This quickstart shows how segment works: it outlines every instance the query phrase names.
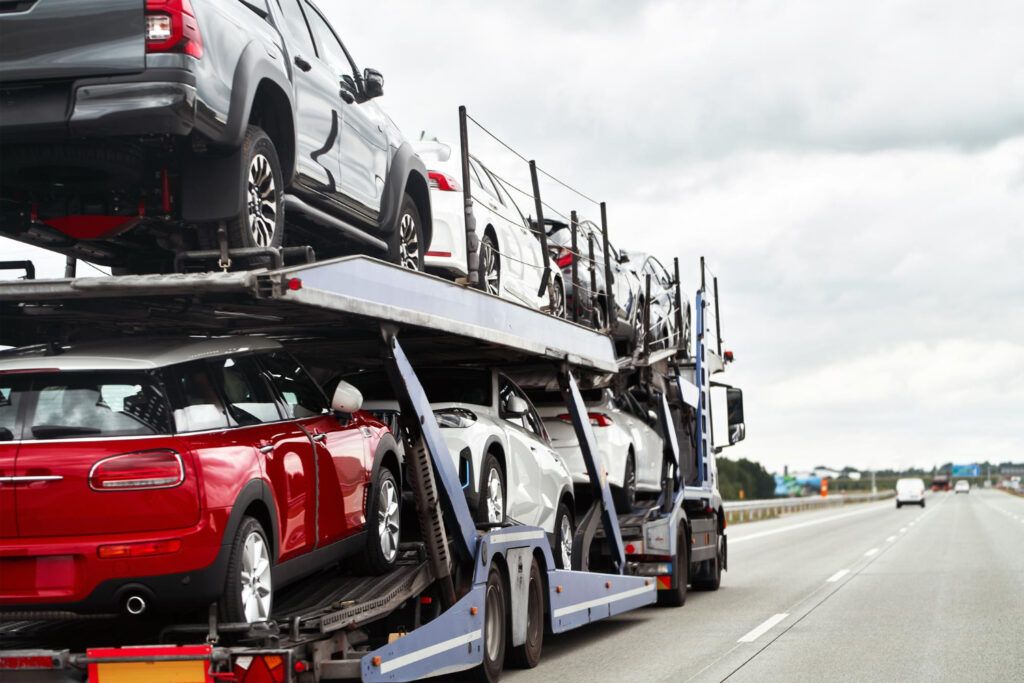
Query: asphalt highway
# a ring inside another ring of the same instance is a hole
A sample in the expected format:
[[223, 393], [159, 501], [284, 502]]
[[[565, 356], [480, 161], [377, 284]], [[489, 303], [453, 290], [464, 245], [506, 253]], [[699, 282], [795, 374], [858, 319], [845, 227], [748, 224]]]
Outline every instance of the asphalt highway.
[[685, 607], [644, 609], [545, 640], [543, 659], [535, 670], [506, 672], [502, 679], [516, 683], [556, 680], [560, 683], [617, 681], [863, 681], [1024, 680], [1024, 499], [993, 490], [974, 490], [969, 494], [931, 493], [923, 510], [915, 506], [897, 510], [891, 500], [737, 525], [729, 529], [730, 561], [719, 592], [689, 594]]

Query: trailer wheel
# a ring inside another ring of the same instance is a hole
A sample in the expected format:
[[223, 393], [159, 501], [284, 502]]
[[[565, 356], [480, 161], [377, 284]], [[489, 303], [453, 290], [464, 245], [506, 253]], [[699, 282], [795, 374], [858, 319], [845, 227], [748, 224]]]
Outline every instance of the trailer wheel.
[[498, 566], [492, 562], [485, 590], [485, 605], [482, 649], [483, 661], [473, 672], [477, 680], [486, 683], [496, 683], [500, 678], [503, 669], [505, 657], [508, 619], [505, 583], [502, 573]]
[[544, 590], [540, 565], [535, 557], [531, 566], [528, 590], [527, 621], [526, 643], [512, 648], [509, 655], [509, 662], [514, 668], [527, 669], [536, 667], [541, 658], [545, 626], [544, 621]]
[[673, 589], [658, 591], [658, 606], [673, 607], [681, 607], [686, 603], [687, 587], [689, 579], [689, 549], [685, 528], [681, 527], [677, 543], [677, 554], [673, 562]]
[[705, 561], [701, 563], [701, 570], [693, 581], [693, 589], [703, 591], [715, 591], [719, 589], [721, 581], [721, 575], [723, 562], [721, 540], [719, 539], [717, 552], [714, 558]]

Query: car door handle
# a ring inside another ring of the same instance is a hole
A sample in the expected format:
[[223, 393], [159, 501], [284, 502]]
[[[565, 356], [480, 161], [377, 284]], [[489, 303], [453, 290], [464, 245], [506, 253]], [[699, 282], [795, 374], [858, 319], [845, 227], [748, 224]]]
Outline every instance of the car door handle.
[[310, 62], [305, 59], [300, 55], [296, 55], [294, 59], [295, 64], [301, 71], [307, 72], [311, 70], [312, 66]]
[[273, 444], [262, 444], [258, 449], [261, 454], [268, 454], [273, 452], [274, 448]]
[[320, 442], [324, 440], [328, 434], [324, 433], [318, 433], [311, 436], [312, 440], [316, 442]]

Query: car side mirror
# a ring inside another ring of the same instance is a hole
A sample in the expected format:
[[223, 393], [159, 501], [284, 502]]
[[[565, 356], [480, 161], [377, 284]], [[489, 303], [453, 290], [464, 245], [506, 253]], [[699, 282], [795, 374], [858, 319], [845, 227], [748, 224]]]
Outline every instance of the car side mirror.
[[657, 424], [659, 418], [657, 413], [653, 410], [648, 410], [647, 413], [648, 420], [651, 425]]
[[361, 409], [363, 402], [363, 397], [361, 392], [357, 388], [346, 381], [342, 380], [337, 384], [332, 401], [332, 410], [339, 413], [350, 414], [357, 412]]
[[382, 75], [378, 70], [368, 68], [364, 70], [363, 80], [364, 84], [364, 96], [369, 100], [383, 95], [384, 80]]
[[619, 251], [618, 262], [620, 264], [625, 264], [630, 262], [629, 254], [623, 251]]
[[506, 413], [511, 417], [520, 417], [524, 415], [528, 412], [528, 405], [524, 399], [518, 396], [510, 397], [506, 406]]

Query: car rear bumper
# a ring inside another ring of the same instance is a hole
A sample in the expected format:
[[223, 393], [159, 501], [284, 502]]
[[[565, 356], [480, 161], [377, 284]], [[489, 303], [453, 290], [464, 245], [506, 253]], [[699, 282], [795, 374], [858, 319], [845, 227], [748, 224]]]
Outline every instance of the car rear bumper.
[[[228, 554], [221, 532], [227, 523], [228, 510], [210, 512], [197, 526], [178, 530], [104, 536], [45, 538], [10, 538], [0, 540], [0, 612], [56, 610], [87, 614], [120, 612], [128, 595], [141, 595], [150, 606], [191, 606], [212, 601], [220, 592]], [[109, 559], [99, 558], [100, 546], [149, 542], [180, 540], [181, 546], [176, 552], [140, 557]]]
[[0, 137], [5, 143], [33, 142], [68, 137], [80, 138], [137, 135], [188, 135], [196, 122], [196, 91], [194, 74], [184, 69], [150, 69], [138, 74], [117, 77], [84, 79], [68, 83], [6, 84], [0, 87]]
[[440, 271], [458, 277], [467, 276], [467, 252], [465, 224], [461, 203], [452, 201], [456, 196], [460, 201], [463, 194], [433, 191], [431, 195], [432, 213], [432, 235], [430, 244], [425, 255], [425, 265], [427, 269]]

